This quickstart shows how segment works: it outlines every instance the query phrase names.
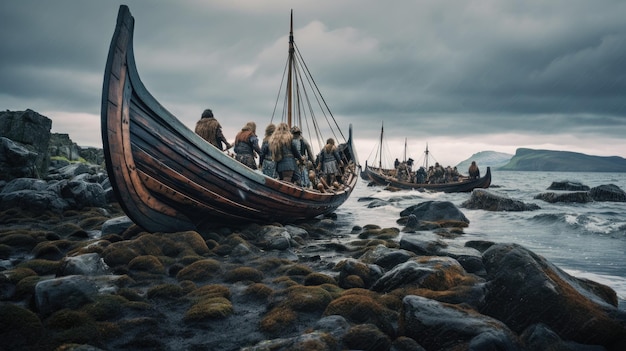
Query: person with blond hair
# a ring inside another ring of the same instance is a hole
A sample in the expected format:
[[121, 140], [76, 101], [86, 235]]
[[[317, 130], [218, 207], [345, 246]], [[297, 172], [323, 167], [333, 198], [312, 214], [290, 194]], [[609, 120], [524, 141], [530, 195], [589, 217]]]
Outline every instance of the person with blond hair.
[[280, 180], [289, 182], [293, 182], [293, 175], [297, 168], [296, 160], [305, 160], [298, 150], [289, 127], [286, 123], [280, 123], [270, 138], [269, 143], [269, 148], [274, 162], [276, 162], [276, 169]]
[[[221, 126], [215, 118], [211, 109], [205, 109], [202, 114], [200, 120], [196, 124], [194, 132], [211, 144], [223, 151], [231, 148], [231, 144], [227, 142], [227, 141], [223, 134]], [[223, 143], [226, 147], [225, 149], [221, 148]]]
[[256, 134], [256, 122], [248, 122], [236, 136], [234, 144], [235, 159], [250, 168], [256, 170], [257, 168], [255, 158], [255, 153], [260, 155], [261, 151], [258, 142], [258, 138]]
[[343, 162], [335, 145], [334, 139], [328, 138], [326, 145], [322, 149], [318, 155], [318, 163], [317, 167], [318, 173], [321, 172], [325, 178], [325, 183], [331, 185], [335, 185], [335, 183], [339, 183], [339, 178], [341, 175], [340, 167], [343, 167]]
[[269, 146], [269, 141], [271, 136], [274, 132], [276, 128], [275, 124], [270, 123], [265, 130], [265, 135], [261, 145], [261, 151], [259, 155], [259, 167], [263, 174], [267, 175], [273, 178], [279, 178], [276, 170], [276, 163], [272, 159], [272, 157]]

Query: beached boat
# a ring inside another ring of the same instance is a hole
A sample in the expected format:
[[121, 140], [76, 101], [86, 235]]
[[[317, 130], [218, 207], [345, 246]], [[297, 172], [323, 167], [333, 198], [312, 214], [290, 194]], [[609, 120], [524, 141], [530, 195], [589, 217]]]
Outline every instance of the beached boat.
[[[373, 166], [366, 161], [364, 169], [361, 170], [361, 178], [367, 181], [372, 185], [376, 185], [403, 190], [417, 189], [438, 192], [469, 192], [476, 188], [488, 188], [491, 183], [491, 171], [488, 166], [484, 176], [476, 179], [470, 179], [468, 176], [458, 175], [447, 181], [436, 180], [426, 181], [429, 168], [429, 160], [431, 156], [427, 145], [424, 153], [422, 165], [414, 171], [412, 159], [406, 160], [406, 140], [405, 145], [404, 159], [397, 168], [384, 168], [381, 161], [384, 157], [383, 143], [384, 145], [384, 128], [381, 126], [381, 134], [377, 153], [375, 158], [378, 162], [377, 166]], [[417, 172], [420, 167], [423, 171], [423, 177], [418, 176]]]
[[[140, 80], [133, 52], [133, 40], [134, 20], [127, 6], [122, 5], [119, 10], [116, 28], [111, 42], [104, 76], [101, 111], [101, 132], [108, 176], [119, 203], [131, 220], [148, 231], [173, 232], [227, 224], [237, 224], [249, 222], [267, 223], [276, 222], [286, 223], [332, 213], [349, 197], [358, 180], [358, 161], [354, 150], [351, 125], [347, 140], [341, 141], [338, 148], [344, 161], [343, 186], [339, 189], [322, 193], [268, 177], [245, 166], [201, 138], [170, 113], [151, 95]], [[294, 55], [292, 33], [289, 54]]]

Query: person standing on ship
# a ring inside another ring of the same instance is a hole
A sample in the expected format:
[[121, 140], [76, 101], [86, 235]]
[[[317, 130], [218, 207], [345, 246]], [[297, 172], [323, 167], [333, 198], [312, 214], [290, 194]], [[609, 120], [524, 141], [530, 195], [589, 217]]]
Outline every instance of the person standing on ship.
[[[227, 141], [223, 134], [221, 126], [215, 118], [211, 109], [205, 109], [202, 114], [200, 120], [196, 124], [195, 129], [195, 133], [222, 151], [230, 149], [232, 146]], [[221, 148], [223, 143], [226, 147], [225, 149]]]
[[255, 158], [255, 153], [260, 155], [261, 151], [258, 142], [258, 138], [256, 134], [256, 122], [248, 122], [236, 136], [234, 144], [234, 151], [236, 154], [235, 159], [250, 168], [256, 170], [257, 168]]

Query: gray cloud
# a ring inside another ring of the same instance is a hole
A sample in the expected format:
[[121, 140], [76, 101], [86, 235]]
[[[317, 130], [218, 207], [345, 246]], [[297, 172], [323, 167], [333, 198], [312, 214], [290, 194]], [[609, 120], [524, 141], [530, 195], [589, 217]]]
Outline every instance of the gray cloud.
[[[160, 2], [133, 0], [127, 2], [136, 20], [135, 53], [141, 77], [154, 96], [190, 127], [203, 109], [209, 106], [226, 118], [225, 131], [234, 134], [249, 118], [261, 125], [268, 121], [273, 109], [286, 52], [289, 9], [294, 8], [297, 43], [340, 123], [358, 123], [357, 137], [374, 140], [384, 119], [388, 137], [425, 139], [440, 137], [455, 140], [471, 135], [488, 143], [504, 133], [526, 135], [525, 144], [509, 148], [545, 145], [572, 149], [572, 142], [559, 144], [559, 140], [581, 139], [578, 151], [601, 152], [593, 146], [611, 140], [614, 149], [600, 151], [626, 157], [626, 142], [620, 142], [626, 132], [626, 21], [622, 20], [626, 5], [623, 1], [471, 1], [394, 1], [394, 6], [378, 1], [263, 1]], [[113, 32], [119, 5], [109, 2], [66, 0], [47, 2], [25, 0], [0, 3], [0, 109], [22, 110], [27, 108], [50, 113], [57, 130], [69, 120], [59, 114], [99, 115], [102, 77], [110, 40]], [[75, 121], [79, 123], [98, 123], [97, 118]], [[90, 145], [100, 136], [88, 136]], [[82, 136], [69, 135], [80, 143]]]

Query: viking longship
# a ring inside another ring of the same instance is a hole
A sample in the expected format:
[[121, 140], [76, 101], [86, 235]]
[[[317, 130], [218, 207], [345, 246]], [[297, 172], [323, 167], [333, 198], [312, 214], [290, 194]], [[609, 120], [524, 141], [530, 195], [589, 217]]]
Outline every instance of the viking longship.
[[[121, 207], [133, 222], [148, 231], [171, 232], [196, 229], [200, 227], [251, 222], [266, 223], [275, 222], [286, 223], [313, 218], [332, 213], [348, 199], [358, 180], [358, 164], [350, 125], [347, 139], [340, 131], [333, 131], [343, 163], [341, 187], [323, 192], [272, 178], [245, 166], [223, 151], [208, 143], [186, 126], [155, 99], [145, 87], [139, 76], [133, 51], [133, 33], [135, 22], [127, 6], [122, 5], [119, 9], [116, 27], [110, 45], [104, 76], [101, 111], [101, 131], [107, 171], [114, 192]], [[305, 66], [297, 56], [299, 52], [293, 40], [293, 17], [292, 13], [289, 46], [287, 82], [286, 96], [290, 110], [284, 115], [289, 126], [299, 123], [301, 130], [308, 125], [317, 126], [315, 133], [321, 133], [320, 123], [307, 124], [295, 113], [301, 109], [293, 100], [293, 96], [302, 97], [295, 89], [303, 86], [298, 70]], [[331, 113], [326, 120], [335, 121]]]
[[[433, 180], [435, 179], [427, 180], [428, 172], [431, 155], [426, 145], [421, 166], [412, 164], [412, 159], [407, 164], [406, 155], [406, 140], [405, 145], [404, 159], [398, 167], [390, 168], [384, 168], [383, 163], [386, 153], [383, 149], [384, 141], [384, 127], [381, 127], [381, 131], [380, 138], [374, 158], [374, 164], [370, 164], [366, 161], [364, 169], [361, 172], [361, 178], [369, 182], [368, 184], [388, 187], [392, 189], [407, 190], [411, 189], [450, 193], [457, 192], [470, 192], [476, 188], [488, 188], [491, 183], [491, 170], [488, 166], [484, 176], [479, 178], [472, 179], [466, 176], [460, 175], [453, 179], [442, 181], [443, 179]], [[424, 178], [419, 177], [417, 173], [420, 172], [420, 168], [423, 170]]]

